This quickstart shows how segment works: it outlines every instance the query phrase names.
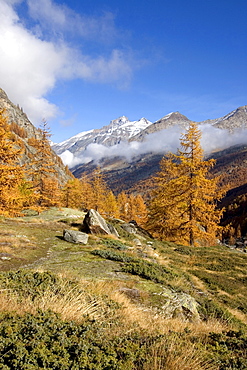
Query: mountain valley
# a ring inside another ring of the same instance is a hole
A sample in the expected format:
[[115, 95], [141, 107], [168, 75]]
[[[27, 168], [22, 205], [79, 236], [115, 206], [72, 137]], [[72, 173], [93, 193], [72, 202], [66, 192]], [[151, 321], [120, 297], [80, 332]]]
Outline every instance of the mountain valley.
[[[51, 206], [36, 212], [29, 212], [14, 216], [1, 215], [0, 224], [0, 369], [29, 369], [142, 370], [223, 370], [228, 369], [247, 370], [246, 342], [247, 338], [246, 268], [247, 216], [247, 146], [243, 143], [236, 144], [206, 155], [210, 158], [215, 158], [216, 163], [211, 172], [212, 176], [222, 175], [221, 184], [230, 186], [227, 195], [218, 206], [227, 208], [222, 221], [232, 232], [226, 244], [219, 242], [209, 247], [204, 245], [188, 246], [155, 238], [135, 221], [128, 221], [114, 217], [103, 218], [110, 233], [88, 231], [85, 227], [85, 219], [89, 213], [83, 207]], [[60, 155], [70, 149], [72, 154], [80, 157], [92, 145], [115, 150], [113, 154], [83, 163], [78, 163], [72, 169], [75, 179], [56, 153], [49, 149], [48, 154], [55, 165], [60, 187], [68, 183], [67, 196], [83, 174], [91, 175], [98, 165], [110, 188], [117, 194], [123, 191], [130, 194], [142, 194], [148, 200], [152, 184], [149, 177], [159, 170], [159, 162], [166, 152], [165, 145], [162, 151], [150, 150], [151, 146], [143, 146], [150, 136], [156, 138], [179, 134], [190, 121], [178, 112], [169, 114], [153, 124], [145, 119], [131, 122], [125, 117], [112, 121], [110, 125], [97, 130], [79, 134], [60, 145], [53, 146]], [[35, 128], [20, 108], [11, 103], [4, 92], [0, 89], [0, 107], [5, 109], [14, 142], [21, 146], [23, 151], [18, 160], [19, 164], [31, 166], [37, 154], [36, 140], [40, 140], [41, 131]], [[246, 107], [241, 107], [223, 118], [200, 124], [199, 127], [211, 127], [230, 136], [236, 131], [247, 126]], [[85, 244], [66, 240], [65, 236], [67, 232], [87, 236]], [[128, 157], [118, 154], [118, 145], [121, 150], [131, 148], [143, 150]], [[81, 202], [83, 196], [80, 188], [75, 197]]]

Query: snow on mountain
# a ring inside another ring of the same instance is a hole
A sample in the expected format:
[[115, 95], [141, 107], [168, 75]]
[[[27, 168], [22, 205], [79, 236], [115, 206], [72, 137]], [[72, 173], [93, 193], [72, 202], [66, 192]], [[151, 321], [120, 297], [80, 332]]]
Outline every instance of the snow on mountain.
[[[131, 161], [135, 157], [148, 153], [158, 153], [177, 150], [179, 143], [179, 138], [191, 121], [185, 116], [178, 112], [172, 112], [153, 123], [144, 118], [136, 121], [131, 121], [125, 116], [123, 116], [111, 121], [110, 124], [99, 129], [82, 132], [59, 144], [53, 145], [54, 151], [61, 156], [64, 162], [71, 168], [81, 163], [88, 163], [92, 161], [99, 162], [102, 158], [119, 157], [124, 157], [127, 161]], [[247, 142], [247, 106], [243, 106], [238, 108], [221, 118], [208, 120], [197, 123], [202, 132], [202, 145], [205, 152], [209, 152], [218, 148], [228, 147], [235, 144]]]
[[131, 121], [125, 116], [123, 116], [111, 121], [109, 125], [105, 126], [100, 129], [96, 129], [82, 132], [58, 144], [53, 144], [53, 150], [59, 155], [68, 150], [73, 153], [77, 154], [77, 155], [84, 151], [87, 146], [94, 143], [99, 144], [106, 146], [110, 146], [118, 144], [123, 141], [128, 141], [132, 137], [136, 135], [153, 123], [144, 118], [137, 121]]
[[78, 134], [60, 143], [54, 143], [52, 144], [53, 150], [55, 150], [58, 154], [60, 151], [59, 147], [63, 151], [68, 149], [79, 141], [86, 136], [86, 137], [90, 137], [90, 134], [95, 130], [88, 130], [90, 131], [85, 131]]

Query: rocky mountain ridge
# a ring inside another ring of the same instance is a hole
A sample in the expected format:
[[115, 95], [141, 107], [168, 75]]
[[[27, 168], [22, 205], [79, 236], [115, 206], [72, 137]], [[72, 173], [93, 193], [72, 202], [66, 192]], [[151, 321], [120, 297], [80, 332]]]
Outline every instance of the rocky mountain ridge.
[[18, 124], [21, 128], [25, 129], [28, 138], [35, 137], [35, 138], [39, 138], [40, 137], [40, 133], [39, 132], [36, 128], [30, 121], [27, 116], [19, 106], [12, 103], [9, 99], [7, 95], [4, 90], [0, 88], [0, 110], [5, 109], [8, 117], [8, 122], [9, 124], [14, 123]]
[[[27, 116], [19, 106], [12, 103], [3, 89], [0, 88], [0, 110], [4, 110], [7, 120], [10, 125], [10, 129], [17, 135], [18, 139], [21, 143], [23, 149], [22, 154], [19, 159], [19, 163], [26, 166], [27, 169], [29, 165], [36, 153], [36, 149], [32, 144], [32, 139], [41, 139], [41, 131], [34, 126], [30, 121]], [[65, 167], [60, 158], [52, 149], [51, 154], [53, 158], [55, 164], [55, 168], [59, 182], [62, 184], [66, 183], [68, 179], [72, 176], [69, 172]]]
[[153, 123], [144, 118], [137, 121], [131, 121], [125, 116], [123, 116], [111, 121], [109, 125], [104, 126], [100, 129], [96, 129], [82, 132], [74, 136], [69, 139], [57, 144], [53, 144], [53, 149], [56, 153], [60, 155], [66, 150], [68, 150], [76, 155], [80, 155], [86, 148], [90, 144], [101, 144], [108, 147], [118, 144], [123, 141], [127, 141], [136, 136], [140, 132], [144, 130]]
[[[131, 142], [135, 141], [139, 142], [143, 142], [148, 135], [165, 130], [174, 126], [180, 126], [183, 130], [191, 121], [185, 116], [178, 112], [172, 112], [153, 123], [144, 118], [137, 121], [131, 121], [125, 116], [123, 116], [111, 121], [109, 125], [104, 126], [100, 129], [96, 129], [80, 133], [60, 143], [53, 145], [53, 150], [59, 155], [68, 150], [76, 156], [78, 157], [82, 157], [85, 150], [90, 144], [100, 144], [104, 146], [109, 147], [125, 142]], [[243, 128], [243, 129], [247, 128], [247, 105], [236, 109], [223, 117], [210, 120], [207, 120], [197, 123], [199, 127], [205, 125], [211, 125], [214, 127], [226, 130], [232, 133], [238, 129]]]

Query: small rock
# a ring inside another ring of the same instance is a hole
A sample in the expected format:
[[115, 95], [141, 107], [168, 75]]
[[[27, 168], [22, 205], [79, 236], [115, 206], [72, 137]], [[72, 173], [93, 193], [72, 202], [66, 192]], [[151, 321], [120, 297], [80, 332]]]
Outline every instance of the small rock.
[[12, 257], [12, 255], [8, 253], [0, 253], [0, 259], [3, 260], [10, 260]]
[[137, 232], [137, 231], [136, 227], [132, 224], [128, 223], [125, 223], [121, 225], [121, 229], [122, 228], [127, 232], [131, 234], [136, 234]]
[[88, 241], [88, 236], [86, 233], [78, 231], [73, 230], [69, 230], [65, 229], [63, 232], [63, 238], [68, 242], [75, 243], [79, 243], [84, 244], [86, 245]]
[[163, 313], [166, 318], [179, 318], [186, 321], [200, 321], [200, 317], [198, 311], [198, 307], [199, 305], [193, 297], [188, 294], [184, 293], [179, 293], [173, 292], [170, 290], [165, 288], [161, 294], [164, 298], [166, 302], [162, 308]]
[[137, 246], [142, 246], [142, 244], [140, 240], [136, 238], [133, 240], [133, 243]]
[[23, 212], [22, 213], [23, 215], [28, 217], [37, 216], [39, 215], [39, 212], [33, 209], [25, 209], [21, 211]]

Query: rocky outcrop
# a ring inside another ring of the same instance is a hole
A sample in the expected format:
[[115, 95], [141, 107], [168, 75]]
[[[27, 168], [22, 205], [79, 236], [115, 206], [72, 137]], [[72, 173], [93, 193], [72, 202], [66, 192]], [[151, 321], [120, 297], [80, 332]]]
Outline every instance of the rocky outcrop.
[[145, 238], [152, 238], [152, 235], [147, 231], [138, 225], [136, 221], [132, 221], [128, 222], [122, 222], [120, 225], [122, 229], [130, 234], [137, 234]]
[[17, 106], [10, 101], [7, 95], [4, 90], [0, 88], [0, 109], [5, 109], [8, 117], [8, 121], [11, 125], [11, 123], [15, 123], [19, 126], [24, 129], [26, 133], [29, 138], [33, 137], [37, 138], [41, 137], [39, 132], [35, 127], [29, 120], [27, 116], [23, 111], [17, 104]]
[[[4, 110], [7, 120], [10, 125], [10, 129], [14, 132], [18, 139], [20, 143], [23, 150], [21, 154], [18, 159], [19, 164], [25, 166], [26, 172], [30, 169], [28, 164], [32, 163], [32, 159], [36, 156], [37, 158], [37, 150], [33, 144], [32, 145], [32, 140], [37, 139], [41, 139], [41, 135], [40, 130], [35, 127], [30, 121], [27, 116], [19, 106], [11, 102], [8, 97], [4, 90], [0, 88], [0, 110]], [[50, 156], [54, 164], [54, 168], [56, 172], [56, 177], [60, 184], [65, 184], [72, 176], [66, 169], [61, 160], [52, 149]]]
[[65, 229], [63, 232], [63, 237], [67, 242], [79, 244], [84, 244], [86, 245], [88, 241], [88, 236], [86, 233], [74, 230], [69, 230]]
[[135, 234], [137, 233], [137, 229], [136, 229], [135, 225], [134, 225], [130, 223], [123, 223], [121, 226], [122, 229], [131, 234]]
[[180, 292], [174, 292], [166, 288], [163, 288], [163, 292], [159, 294], [164, 298], [165, 303], [162, 307], [162, 314], [167, 318], [178, 318], [182, 320], [189, 321], [199, 321], [200, 317], [197, 309], [199, 304], [197, 302], [193, 297], [188, 294]]
[[106, 221], [104, 219], [96, 210], [92, 209], [90, 209], [86, 215], [83, 222], [83, 230], [84, 230], [89, 233], [94, 234], [106, 234], [113, 235], [117, 237], [119, 236], [116, 230], [112, 225], [108, 225]]

